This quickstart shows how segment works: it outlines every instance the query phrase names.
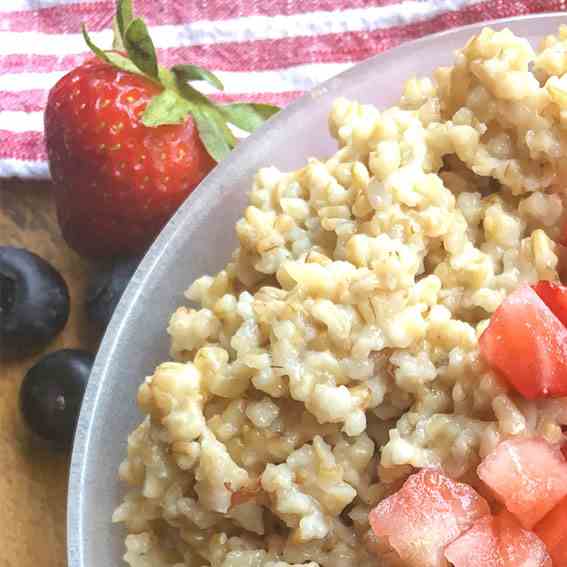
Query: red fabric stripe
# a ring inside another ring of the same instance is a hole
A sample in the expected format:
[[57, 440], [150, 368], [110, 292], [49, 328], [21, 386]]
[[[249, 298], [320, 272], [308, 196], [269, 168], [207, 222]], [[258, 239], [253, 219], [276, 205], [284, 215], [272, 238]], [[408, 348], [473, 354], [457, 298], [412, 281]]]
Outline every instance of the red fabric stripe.
[[48, 91], [40, 89], [33, 89], [35, 90], [15, 91], [17, 92], [7, 91], [0, 91], [0, 111], [15, 111], [34, 112], [43, 110], [47, 101]]
[[79, 65], [87, 58], [93, 55], [89, 52], [85, 51], [84, 53], [59, 56], [59, 55], [12, 54], [10, 55], [0, 56], [0, 74], [24, 72], [50, 72], [70, 70]]
[[36, 132], [31, 132], [15, 133], [11, 131], [4, 130], [0, 130], [0, 158], [13, 158], [21, 160], [42, 161], [47, 160], [47, 156], [42, 133]]
[[220, 103], [226, 103], [238, 101], [268, 103], [274, 104], [280, 106], [285, 106], [303, 94], [303, 91], [286, 91], [288, 92], [270, 93], [256, 93], [252, 94], [248, 93], [242, 94], [230, 94], [222, 93], [210, 96], [211, 98]]
[[[136, 13], [145, 18], [147, 25], [177, 25], [200, 20], [220, 20], [255, 15], [275, 16], [318, 11], [329, 11], [395, 4], [400, 0], [305, 0], [298, 2], [283, 0], [266, 0], [262, 1], [242, 0], [189, 0], [173, 2], [165, 2], [156, 10], [155, 0], [139, 0], [136, 4]], [[63, 33], [78, 32], [83, 22], [92, 31], [102, 30], [110, 25], [115, 8], [115, 2], [111, 0], [103, 0], [98, 2], [62, 5], [30, 11], [0, 12], [0, 30], [24, 31], [40, 30], [45, 33]]]

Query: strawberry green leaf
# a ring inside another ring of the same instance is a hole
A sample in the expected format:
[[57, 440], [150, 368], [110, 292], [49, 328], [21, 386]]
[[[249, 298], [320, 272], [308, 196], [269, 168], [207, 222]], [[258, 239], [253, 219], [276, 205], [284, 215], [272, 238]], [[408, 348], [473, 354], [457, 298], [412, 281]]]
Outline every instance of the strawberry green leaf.
[[112, 47], [113, 50], [121, 52], [125, 52], [126, 50], [123, 43], [122, 35], [119, 29], [117, 17], [115, 16], [112, 21], [113, 38]]
[[142, 117], [142, 123], [147, 126], [152, 127], [168, 124], [181, 124], [186, 120], [192, 108], [192, 104], [184, 99], [172, 90], [166, 89], [152, 99], [146, 108]]
[[176, 75], [169, 69], [159, 66], [159, 79], [162, 86], [167, 89], [170, 89], [176, 92], [180, 92], [179, 85]]
[[236, 144], [236, 140], [232, 132], [228, 126], [226, 119], [220, 111], [219, 107], [206, 96], [188, 84], [180, 82], [177, 80], [177, 88], [180, 94], [187, 100], [200, 107], [208, 118], [216, 123], [217, 127], [222, 131], [225, 138], [230, 147], [234, 147]]
[[82, 24], [81, 29], [82, 27], [82, 34], [85, 42], [92, 52], [100, 59], [107, 62], [110, 62], [105, 52], [94, 44], [89, 35], [86, 28], [85, 24]]
[[116, 19], [120, 36], [123, 39], [125, 35], [127, 28], [134, 18], [133, 13], [132, 0], [118, 0], [117, 4]]
[[194, 119], [199, 135], [205, 146], [208, 152], [217, 162], [224, 158], [227, 154], [236, 144], [236, 139], [227, 124], [224, 116], [216, 105], [204, 95], [188, 84], [181, 81], [177, 77], [177, 89], [181, 96], [192, 105], [191, 113]]
[[218, 127], [222, 132], [224, 137], [230, 148], [235, 148], [237, 141], [233, 133], [230, 128], [229, 128], [225, 118], [216, 105], [212, 102], [208, 102], [205, 106], [204, 110], [209, 119], [215, 121]]
[[179, 80], [184, 82], [201, 81], [205, 81], [221, 91], [224, 90], [224, 86], [218, 77], [211, 72], [201, 67], [190, 64], [180, 64], [172, 67], [171, 70], [175, 73]]
[[118, 53], [110, 51], [105, 51], [96, 46], [92, 41], [84, 25], [82, 27], [82, 34], [87, 45], [96, 56], [103, 61], [104, 61], [123, 71], [139, 74], [143, 74], [128, 58]]
[[273, 115], [279, 111], [278, 107], [266, 104], [250, 103], [236, 103], [227, 105], [217, 106], [228, 121], [244, 131], [252, 132], [260, 126]]
[[139, 75], [146, 76], [131, 60], [124, 56], [119, 53], [107, 51], [104, 53], [107, 59], [107, 61], [115, 67], [127, 72], [134, 73]]
[[137, 67], [148, 76], [154, 79], [158, 79], [159, 74], [156, 51], [145, 23], [141, 19], [137, 18], [130, 22], [124, 35], [124, 43], [130, 58]]
[[215, 161], [219, 162], [230, 152], [232, 147], [226, 139], [224, 130], [220, 124], [218, 118], [214, 116], [214, 112], [211, 112], [211, 109], [205, 105], [198, 104], [193, 107], [191, 112], [198, 130], [201, 139], [208, 152]]

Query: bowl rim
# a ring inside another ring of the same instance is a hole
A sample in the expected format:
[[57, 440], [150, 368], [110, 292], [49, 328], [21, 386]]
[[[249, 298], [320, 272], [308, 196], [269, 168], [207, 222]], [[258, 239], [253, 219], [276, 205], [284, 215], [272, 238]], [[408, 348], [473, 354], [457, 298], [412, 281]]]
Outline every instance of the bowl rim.
[[445, 37], [469, 31], [473, 32], [488, 26], [500, 26], [522, 21], [553, 19], [566, 16], [564, 12], [554, 11], [487, 20], [452, 28], [409, 41], [356, 63], [347, 69], [323, 82], [301, 96], [271, 118], [237, 147], [220, 163], [213, 170], [187, 198], [160, 233], [140, 263], [135, 275], [127, 287], [103, 338], [97, 353], [79, 416], [73, 447], [69, 474], [67, 504], [67, 553], [68, 567], [85, 567], [83, 554], [84, 528], [83, 499], [82, 488], [86, 474], [94, 413], [109, 370], [113, 362], [113, 354], [117, 346], [128, 315], [132, 310], [155, 269], [169, 242], [183, 226], [182, 219], [186, 218], [194, 204], [198, 206], [198, 198], [225, 176], [234, 162], [243, 159], [254, 152], [255, 148], [262, 143], [262, 138], [266, 129], [283, 125], [291, 116], [303, 111], [313, 99], [324, 93], [331, 87], [335, 89], [349, 82], [352, 75], [372, 66], [377, 59], [384, 57], [394, 57], [399, 54], [416, 49], [425, 44], [437, 42]]

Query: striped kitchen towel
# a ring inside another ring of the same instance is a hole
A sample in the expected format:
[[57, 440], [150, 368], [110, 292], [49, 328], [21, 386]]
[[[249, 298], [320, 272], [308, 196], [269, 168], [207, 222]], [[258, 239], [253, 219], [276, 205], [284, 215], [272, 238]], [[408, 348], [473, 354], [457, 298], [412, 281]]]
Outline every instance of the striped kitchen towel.
[[[272, 102], [284, 105], [315, 85], [361, 60], [411, 39], [459, 25], [508, 16], [566, 9], [567, 0], [343, 0], [135, 0], [136, 10], [152, 28], [152, 36], [160, 51], [160, 61], [167, 66], [176, 62], [192, 62], [217, 72], [227, 88], [222, 98]], [[49, 89], [64, 74], [89, 55], [79, 31], [84, 22], [98, 45], [110, 48], [112, 40], [111, 24], [114, 8], [114, 0], [3, 0], [0, 4], [0, 177], [47, 178], [48, 172], [43, 137], [43, 110]]]

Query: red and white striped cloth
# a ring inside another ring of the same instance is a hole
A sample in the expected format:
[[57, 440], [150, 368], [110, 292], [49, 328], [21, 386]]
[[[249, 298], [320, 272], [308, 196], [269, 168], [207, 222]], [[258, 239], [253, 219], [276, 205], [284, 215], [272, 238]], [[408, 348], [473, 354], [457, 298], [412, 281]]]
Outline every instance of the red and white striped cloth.
[[[151, 26], [152, 36], [160, 51], [160, 63], [168, 65], [178, 62], [192, 62], [217, 72], [227, 88], [223, 98], [268, 101], [283, 105], [320, 82], [342, 71], [354, 63], [405, 41], [452, 27], [490, 19], [547, 11], [559, 11], [567, 9], [567, 0], [346, 0], [136, 0], [136, 11]], [[114, 0], [4, 0], [0, 7], [0, 177], [47, 178], [48, 172], [43, 137], [43, 110], [50, 87], [64, 74], [89, 55], [80, 33], [81, 23], [85, 23], [99, 46], [110, 47], [112, 35], [110, 26], [114, 10]]]

